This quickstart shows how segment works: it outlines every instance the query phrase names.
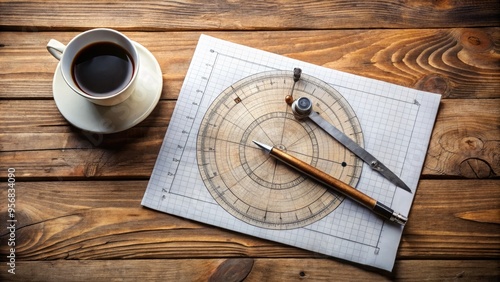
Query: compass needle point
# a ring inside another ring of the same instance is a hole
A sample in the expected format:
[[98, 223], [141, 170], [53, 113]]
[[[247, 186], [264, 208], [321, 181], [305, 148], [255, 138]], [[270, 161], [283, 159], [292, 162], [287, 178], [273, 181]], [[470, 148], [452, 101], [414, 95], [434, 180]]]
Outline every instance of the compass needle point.
[[293, 81], [292, 88], [290, 92], [290, 94], [285, 97], [285, 101], [288, 105], [292, 105], [292, 104], [294, 101], [293, 94], [295, 87], [296, 84], [300, 79], [302, 72], [303, 71], [299, 68], [294, 68], [293, 75]]

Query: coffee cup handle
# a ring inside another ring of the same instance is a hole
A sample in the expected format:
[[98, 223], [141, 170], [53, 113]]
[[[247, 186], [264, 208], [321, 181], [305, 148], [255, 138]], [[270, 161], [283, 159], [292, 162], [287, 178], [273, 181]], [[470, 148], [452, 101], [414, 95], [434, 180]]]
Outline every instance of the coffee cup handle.
[[64, 51], [66, 47], [65, 45], [58, 41], [54, 39], [52, 39], [48, 42], [47, 47], [47, 49], [49, 53], [57, 59], [60, 60]]

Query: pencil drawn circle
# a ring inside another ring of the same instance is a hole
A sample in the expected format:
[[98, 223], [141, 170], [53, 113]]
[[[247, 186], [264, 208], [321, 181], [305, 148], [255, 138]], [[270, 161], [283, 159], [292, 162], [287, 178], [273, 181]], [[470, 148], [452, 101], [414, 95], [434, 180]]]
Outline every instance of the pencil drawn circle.
[[[326, 216], [339, 206], [344, 197], [273, 159], [251, 141], [254, 140], [275, 146], [304, 161], [355, 187], [361, 175], [362, 161], [311, 121], [296, 119], [285, 101], [285, 96], [289, 95], [294, 84], [292, 71], [270, 71], [256, 74], [240, 80], [226, 89], [211, 103], [201, 123], [197, 138], [197, 160], [201, 178], [215, 201], [229, 213], [235, 217], [251, 225], [269, 229], [291, 229], [306, 226]], [[293, 88], [293, 98], [308, 97], [313, 103], [313, 110], [363, 147], [363, 137], [359, 122], [353, 110], [339, 92], [319, 79], [303, 74]]]

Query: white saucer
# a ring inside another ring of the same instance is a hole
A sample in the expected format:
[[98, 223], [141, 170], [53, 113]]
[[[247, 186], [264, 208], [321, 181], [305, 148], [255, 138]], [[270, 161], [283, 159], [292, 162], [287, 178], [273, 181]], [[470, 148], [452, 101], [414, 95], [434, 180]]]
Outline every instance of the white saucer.
[[120, 104], [113, 106], [103, 106], [97, 105], [87, 100], [75, 92], [65, 83], [60, 70], [60, 64], [58, 64], [54, 75], [53, 86], [53, 94], [56, 105], [62, 115], [73, 125], [84, 130], [96, 133], [113, 133], [129, 129], [145, 119], [153, 110], [157, 104], [160, 98], [162, 90], [162, 73], [158, 62], [149, 50], [138, 43], [134, 41], [140, 57], [140, 64], [136, 88], [129, 98]]

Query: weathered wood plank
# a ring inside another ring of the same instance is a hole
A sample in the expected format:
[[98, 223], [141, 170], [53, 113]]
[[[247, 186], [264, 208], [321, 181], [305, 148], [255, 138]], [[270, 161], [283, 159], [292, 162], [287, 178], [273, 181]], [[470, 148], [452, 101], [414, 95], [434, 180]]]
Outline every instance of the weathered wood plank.
[[[21, 261], [66, 259], [75, 260], [182, 258], [264, 257], [275, 258], [325, 258], [326, 256], [209, 226], [141, 207], [140, 203], [148, 181], [57, 181], [53, 182], [16, 182], [16, 258]], [[398, 252], [398, 259], [472, 259], [500, 259], [500, 192], [497, 180], [423, 180], [420, 184]], [[0, 230], [0, 253], [8, 253], [9, 230]], [[0, 210], [0, 221], [7, 222], [7, 205], [1, 205]], [[1, 189], [0, 198], [7, 199], [7, 189]], [[7, 257], [1, 256], [0, 261], [5, 261]]]
[[500, 9], [496, 0], [468, 1], [408, 1], [402, 2], [380, 1], [362, 1], [355, 4], [343, 1], [250, 1], [132, 1], [128, 0], [116, 1], [89, 1], [85, 2], [63, 1], [49, 1], [41, 8], [41, 2], [2, 0], [0, 4], [0, 26], [6, 28], [23, 28], [31, 30], [64, 29], [78, 29], [102, 26], [132, 30], [253, 30], [326, 29], [353, 28], [420, 28], [460, 26], [497, 26], [499, 22]]
[[[70, 126], [59, 113], [53, 101], [20, 100], [0, 101], [0, 111], [5, 118], [0, 119], [0, 164], [15, 167], [20, 178], [89, 178], [107, 178], [130, 177], [149, 178], [155, 162], [175, 105], [174, 101], [161, 101], [151, 115], [136, 127], [123, 132], [109, 135], [92, 134]], [[424, 164], [423, 177], [436, 177], [495, 178], [500, 175], [500, 153], [498, 149], [500, 145], [500, 99], [443, 99]]]
[[[133, 128], [122, 132], [106, 135], [87, 132], [69, 125], [59, 112], [53, 101], [31, 101], [15, 100], [0, 103], [0, 109], [6, 116], [0, 120], [0, 164], [16, 168], [18, 177], [45, 177], [61, 179], [85, 177], [113, 177], [139, 178], [149, 177], [163, 139], [175, 102], [160, 102], [153, 111], [150, 116]], [[103, 170], [112, 169], [103, 174]]]
[[[498, 261], [488, 260], [406, 260], [397, 262], [392, 274], [369, 271], [347, 264], [328, 259], [289, 259], [243, 258], [221, 259], [208, 258], [204, 259], [146, 260], [110, 260], [88, 261], [59, 260], [55, 261], [21, 261], [16, 264], [15, 275], [9, 274], [6, 265], [0, 266], [0, 278], [4, 281], [130, 281], [212, 281], [216, 282], [247, 281], [302, 281], [306, 279], [313, 281], [424, 281], [454, 281], [462, 279], [468, 281], [497, 281], [500, 274]], [[221, 269], [228, 270], [221, 274]], [[226, 268], [229, 263], [232, 267]]]
[[[0, 101], [0, 110], [2, 114], [0, 121], [0, 134], [5, 135], [5, 138], [11, 133], [33, 134], [34, 133], [41, 134], [40, 137], [44, 138], [43, 134], [52, 133], [67, 133], [76, 134], [91, 140], [90, 134], [83, 134], [83, 130], [70, 125], [70, 123], [62, 116], [53, 100], [10, 100]], [[132, 129], [148, 127], [149, 128], [161, 127], [165, 129], [169, 122], [175, 106], [175, 101], [160, 101], [150, 115]], [[27, 140], [22, 139], [1, 139], [9, 142], [0, 142], [0, 151], [35, 149], [45, 149], [68, 148], [53, 138], [49, 143], [40, 144], [37, 140], [28, 138]], [[92, 142], [93, 147], [101, 145], [104, 140], [113, 139], [117, 142], [120, 137], [127, 137], [134, 132], [124, 131], [126, 132], [96, 136], [100, 134], [93, 134], [96, 141]], [[78, 143], [79, 148], [86, 147]], [[45, 136], [45, 140], [51, 137]], [[57, 144], [55, 147], [49, 144]], [[119, 142], [127, 140], [125, 139]]]
[[[420, 182], [409, 217], [410, 219], [405, 229], [399, 252], [400, 256], [413, 258], [429, 256], [436, 258], [448, 258], [456, 256], [465, 258], [472, 254], [480, 254], [477, 258], [483, 257], [500, 258], [500, 180], [484, 180], [479, 181], [473, 180], [425, 180]], [[471, 238], [475, 243], [471, 244]]]
[[[371, 30], [290, 31], [286, 32], [214, 32], [208, 34], [224, 39], [330, 68], [410, 87], [443, 94], [445, 98], [499, 98], [500, 74], [500, 28], [475, 28], [471, 29]], [[0, 98], [11, 98], [18, 99], [35, 98], [50, 99], [52, 95], [52, 81], [57, 62], [46, 50], [45, 46], [50, 39], [54, 38], [66, 43], [79, 32], [1, 32], [0, 37]], [[176, 99], [194, 51], [200, 32], [169, 32], [159, 33], [125, 32], [129, 37], [147, 47], [155, 56], [160, 64], [164, 77], [163, 99]]]
[[470, 178], [487, 178], [500, 176], [500, 99], [493, 100], [462, 100], [466, 103], [452, 103], [443, 100], [440, 107], [428, 150], [422, 173], [427, 176], [436, 176], [443, 175]]
[[[17, 168], [16, 212], [16, 276], [7, 273], [8, 230], [0, 231], [0, 281], [80, 281], [84, 280], [107, 281], [119, 280], [200, 281], [291, 281], [308, 279], [318, 281], [358, 280], [375, 281], [405, 280], [422, 281], [464, 280], [471, 281], [498, 281], [500, 274], [500, 194], [498, 178], [500, 171], [500, 63], [500, 7], [497, 0], [461, 1], [292, 1], [94, 1], [86, 3], [70, 1], [0, 1], [0, 166], [0, 180], [5, 178], [6, 166]], [[140, 203], [196, 44], [201, 31], [228, 40], [320, 65], [401, 85], [443, 94], [443, 101], [427, 155], [422, 179], [400, 246], [393, 274], [380, 274], [353, 264], [295, 248], [208, 226], [141, 207]], [[91, 134], [72, 127], [60, 116], [52, 100], [52, 76], [57, 63], [44, 49], [51, 37], [66, 42], [79, 32], [94, 27], [109, 27], [119, 29], [151, 50], [161, 64], [164, 82], [162, 100], [150, 117], [132, 129], [112, 135]], [[0, 221], [7, 222], [7, 204], [0, 206]], [[0, 189], [0, 198], [7, 199], [7, 189]]]

